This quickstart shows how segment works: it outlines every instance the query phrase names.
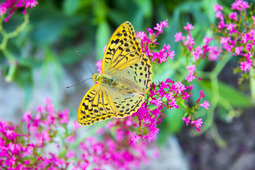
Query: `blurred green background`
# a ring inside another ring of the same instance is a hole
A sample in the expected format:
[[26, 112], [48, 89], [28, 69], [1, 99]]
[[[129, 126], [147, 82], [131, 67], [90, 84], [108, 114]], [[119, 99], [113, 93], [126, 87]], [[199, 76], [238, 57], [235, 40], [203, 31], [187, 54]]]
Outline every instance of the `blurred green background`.
[[[15, 82], [20, 88], [19, 93], [24, 93], [24, 95], [19, 95], [14, 90], [14, 94], [2, 97], [2, 100], [10, 100], [10, 102], [3, 102], [5, 107], [15, 107], [15, 101], [20, 112], [12, 115], [19, 118], [22, 110], [31, 108], [35, 105], [41, 104], [46, 95], [52, 98], [57, 107], [64, 106], [71, 110], [71, 117], [76, 118], [76, 111], [83, 95], [93, 83], [88, 81], [86, 89], [83, 84], [66, 91], [65, 86], [74, 84], [91, 76], [85, 64], [86, 61], [95, 72], [96, 70], [94, 63], [103, 57], [103, 49], [113, 32], [119, 25], [125, 21], [130, 21], [133, 25], [136, 31], [146, 31], [147, 28], [152, 28], [159, 22], [167, 19], [170, 27], [164, 29], [164, 33], [159, 36], [158, 42], [160, 42], [159, 49], [166, 43], [171, 45], [171, 50], [175, 50], [175, 55], [174, 60], [170, 60], [162, 65], [155, 65], [155, 81], [164, 80], [170, 78], [176, 81], [184, 80], [187, 74], [185, 67], [185, 57], [182, 53], [182, 49], [179, 43], [174, 43], [174, 36], [178, 31], [186, 32], [183, 28], [188, 22], [193, 24], [196, 28], [191, 31], [197, 45], [201, 45], [203, 37], [212, 35], [211, 24], [215, 23], [213, 4], [218, 3], [224, 7], [224, 11], [229, 12], [233, 0], [228, 0], [219, 2], [215, 0], [188, 1], [170, 0], [111, 0], [107, 1], [99, 0], [65, 0], [61, 1], [57, 0], [44, 0], [39, 2], [37, 6], [28, 10], [29, 18], [29, 22], [21, 33], [16, 37], [8, 40], [6, 48], [8, 54], [12, 56], [16, 59], [17, 63], [15, 72], [11, 76], [12, 82], [7, 82], [6, 79], [10, 71], [10, 62], [6, 57], [4, 52], [0, 51], [0, 64], [2, 76], [2, 87], [8, 87]], [[232, 107], [219, 106], [219, 117], [225, 121], [229, 121], [241, 112], [230, 112], [236, 107], [240, 108], [251, 106], [249, 97], [236, 90], [237, 78], [230, 82], [220, 83], [221, 97]], [[183, 126], [182, 118], [184, 111], [176, 110], [165, 110], [167, 117], [160, 126], [161, 130], [159, 135], [160, 143], [164, 143], [166, 134], [178, 133]], [[24, 15], [18, 10], [7, 23], [2, 23], [4, 29], [8, 32], [13, 31], [24, 22]], [[205, 90], [206, 99], [210, 101], [211, 89], [210, 83], [205, 81], [201, 82], [195, 81], [194, 92], [194, 101], [198, 98], [200, 89]], [[202, 70], [208, 70], [217, 63], [202, 62], [198, 67]], [[205, 109], [202, 113], [198, 112], [198, 117], [204, 115]], [[83, 57], [79, 56], [75, 51], [79, 51]], [[7, 114], [3, 108], [1, 115]], [[237, 63], [237, 59], [233, 59], [232, 63]], [[242, 88], [246, 90], [245, 83]], [[38, 92], [41, 88], [45, 91]], [[208, 118], [205, 115], [203, 119]], [[229, 68], [231, 73], [232, 68]]]

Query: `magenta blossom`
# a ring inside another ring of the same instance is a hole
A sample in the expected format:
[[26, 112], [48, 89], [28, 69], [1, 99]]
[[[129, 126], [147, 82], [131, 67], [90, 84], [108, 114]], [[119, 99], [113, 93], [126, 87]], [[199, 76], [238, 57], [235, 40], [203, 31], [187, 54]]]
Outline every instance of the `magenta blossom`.
[[27, 8], [31, 8], [36, 6], [39, 3], [35, 0], [6, 0], [6, 2], [3, 2], [0, 6], [0, 15], [6, 14], [8, 10], [9, 16], [8, 15], [5, 19], [5, 22], [8, 22], [9, 19], [18, 8], [24, 8], [23, 13], [25, 16]]

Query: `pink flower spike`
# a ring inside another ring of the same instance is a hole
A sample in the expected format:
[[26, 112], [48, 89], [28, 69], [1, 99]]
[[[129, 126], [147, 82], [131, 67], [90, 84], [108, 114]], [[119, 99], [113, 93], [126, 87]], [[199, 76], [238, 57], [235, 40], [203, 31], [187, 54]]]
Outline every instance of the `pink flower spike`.
[[214, 10], [215, 12], [220, 11], [224, 10], [223, 9], [223, 7], [217, 4], [214, 5]]
[[174, 37], [175, 37], [175, 42], [176, 42], [186, 39], [184, 38], [186, 37], [182, 36], [182, 32], [178, 32], [180, 33], [176, 33]]
[[190, 116], [186, 117], [188, 118], [184, 117], [181, 119], [185, 122], [186, 126], [188, 126], [190, 122], [191, 118], [190, 120]]
[[205, 100], [201, 105], [200, 103], [200, 106], [205, 108], [207, 111], [209, 109], [210, 103], [209, 102]]

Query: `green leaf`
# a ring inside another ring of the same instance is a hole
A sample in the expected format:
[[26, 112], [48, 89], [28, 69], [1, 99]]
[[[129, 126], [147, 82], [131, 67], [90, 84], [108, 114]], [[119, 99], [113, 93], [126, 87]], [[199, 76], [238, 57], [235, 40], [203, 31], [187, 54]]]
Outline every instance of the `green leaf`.
[[99, 22], [98, 28], [96, 34], [96, 48], [97, 58], [98, 60], [101, 59], [104, 53], [103, 50], [105, 46], [106, 46], [109, 40], [110, 36], [110, 28], [107, 22], [101, 22], [100, 24]]
[[[232, 106], [239, 107], [243, 107], [243, 108], [247, 107], [251, 107], [252, 105], [252, 103], [249, 97], [248, 97], [244, 94], [231, 86], [221, 82], [219, 82], [219, 96], [220, 96], [219, 100], [219, 104], [223, 106], [225, 102], [229, 102]], [[210, 82], [208, 81], [202, 81], [201, 84], [204, 89], [206, 89], [207, 96], [208, 95], [209, 95], [208, 98], [210, 98], [209, 96], [212, 96], [212, 87]]]
[[18, 84], [23, 90], [24, 88], [25, 96], [25, 108], [30, 101], [31, 101], [33, 89], [33, 80], [32, 71], [31, 67], [30, 67], [26, 65], [22, 65], [22, 63], [20, 63], [17, 67], [14, 76], [14, 82]]
[[177, 109], [171, 108], [173, 109], [168, 109], [166, 110], [165, 108], [164, 113], [168, 116], [165, 118], [167, 121], [167, 125], [169, 133], [173, 133], [177, 134], [181, 129], [183, 125], [183, 123], [182, 119], [183, 113], [182, 108]]
[[48, 47], [46, 47], [45, 51], [45, 55], [44, 62], [42, 68], [42, 75], [41, 84], [45, 83], [46, 81], [45, 79], [49, 80], [50, 84], [50, 87], [53, 92], [54, 97], [53, 100], [56, 104], [59, 104], [61, 95], [62, 89], [64, 89], [63, 84], [63, 72], [62, 67], [54, 52]]
[[81, 4], [80, 0], [65, 0], [63, 4], [63, 9], [65, 14], [66, 13], [67, 15], [71, 15], [73, 14], [77, 11], [78, 11], [80, 7], [80, 2]]
[[134, 0], [134, 4], [135, 2], [139, 8], [140, 9], [136, 11], [141, 11], [146, 18], [151, 17], [152, 13], [152, 1], [144, 0]]

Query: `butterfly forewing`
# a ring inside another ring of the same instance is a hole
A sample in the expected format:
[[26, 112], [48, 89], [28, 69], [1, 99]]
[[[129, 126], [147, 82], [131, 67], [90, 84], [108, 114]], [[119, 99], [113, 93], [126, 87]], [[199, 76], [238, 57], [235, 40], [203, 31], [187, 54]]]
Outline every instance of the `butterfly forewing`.
[[103, 60], [102, 67], [102, 73], [112, 75], [121, 70], [132, 65], [138, 61], [139, 61], [142, 56], [142, 53], [140, 45], [137, 41], [135, 34], [134, 28], [130, 22], [126, 21], [117, 28], [110, 39], [106, 48]]

